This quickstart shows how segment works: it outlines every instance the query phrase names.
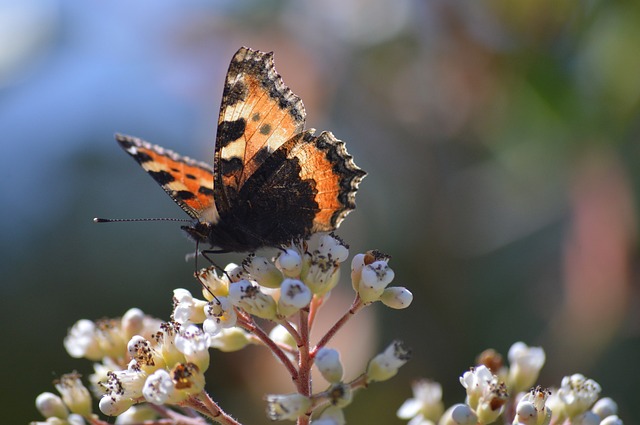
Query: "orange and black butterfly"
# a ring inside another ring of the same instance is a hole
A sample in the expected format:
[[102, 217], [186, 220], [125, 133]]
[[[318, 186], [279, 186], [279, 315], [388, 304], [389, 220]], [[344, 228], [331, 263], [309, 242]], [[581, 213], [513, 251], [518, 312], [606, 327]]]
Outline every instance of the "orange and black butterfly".
[[285, 85], [274, 67], [273, 54], [256, 51], [243, 47], [233, 57], [226, 78], [218, 123], [213, 166], [181, 156], [171, 151], [130, 136], [116, 135], [117, 141], [193, 220], [192, 224], [182, 227], [195, 241], [208, 243], [219, 251], [234, 252], [254, 251], [259, 248], [282, 245], [315, 232], [324, 232], [336, 229], [348, 213], [355, 208], [355, 194], [365, 172], [356, 166], [343, 143], [327, 131], [315, 137], [314, 130], [304, 130], [306, 112], [301, 100]]

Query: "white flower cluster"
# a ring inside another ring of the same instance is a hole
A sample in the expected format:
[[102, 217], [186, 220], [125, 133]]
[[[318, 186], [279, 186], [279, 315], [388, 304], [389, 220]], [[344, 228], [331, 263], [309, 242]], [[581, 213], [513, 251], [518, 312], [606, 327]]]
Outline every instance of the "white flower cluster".
[[463, 374], [459, 381], [466, 390], [465, 403], [455, 404], [445, 411], [442, 401], [442, 387], [437, 383], [424, 380], [413, 384], [413, 398], [408, 399], [398, 410], [397, 416], [402, 419], [409, 419], [408, 425], [459, 425], [490, 424], [502, 417], [502, 422], [517, 425], [543, 425], [568, 423], [584, 425], [623, 425], [617, 414], [617, 405], [609, 398], [598, 399], [601, 389], [596, 382], [579, 374], [564, 377], [558, 390], [543, 388], [539, 386], [532, 388], [538, 378], [539, 373], [545, 362], [545, 353], [541, 347], [529, 347], [522, 342], [516, 342], [509, 351], [509, 367], [504, 366], [500, 355], [492, 350], [485, 351], [479, 357], [478, 365]]
[[[354, 390], [393, 377], [410, 356], [410, 351], [398, 340], [370, 360], [365, 371], [353, 380], [345, 382], [340, 353], [327, 345], [333, 337], [356, 312], [377, 301], [396, 309], [409, 307], [413, 295], [404, 287], [388, 287], [395, 276], [389, 265], [389, 257], [376, 251], [356, 255], [352, 262], [351, 275], [355, 298], [351, 306], [315, 345], [309, 340], [313, 319], [339, 280], [341, 264], [349, 258], [348, 246], [332, 234], [317, 234], [282, 249], [273, 260], [251, 254], [241, 265], [229, 264], [221, 274], [212, 267], [201, 270], [195, 275], [202, 285], [202, 300], [183, 288], [174, 290], [172, 320], [166, 323], [146, 316], [138, 309], [132, 309], [119, 319], [97, 321], [80, 320], [70, 330], [63, 343], [71, 356], [95, 361], [95, 372], [90, 378], [94, 395], [100, 399], [98, 406], [103, 415], [118, 416], [116, 423], [134, 423], [164, 419], [187, 423], [192, 420], [171, 407], [189, 408], [213, 418], [220, 423], [234, 425], [239, 423], [220, 408], [206, 393], [204, 373], [209, 366], [209, 348], [231, 353], [250, 344], [258, 344], [270, 349], [283, 365], [297, 387], [295, 393], [267, 395], [267, 416], [273, 420], [295, 420], [313, 415], [313, 424], [344, 424], [342, 409], [351, 403]], [[80, 408], [78, 403], [46, 393], [40, 396], [41, 411], [48, 421], [61, 420], [70, 423], [100, 423], [92, 412], [90, 402]], [[320, 392], [312, 392], [311, 367], [317, 368], [329, 386]], [[269, 333], [260, 327], [265, 321], [274, 325]], [[89, 393], [77, 377], [76, 382], [90, 401]]]

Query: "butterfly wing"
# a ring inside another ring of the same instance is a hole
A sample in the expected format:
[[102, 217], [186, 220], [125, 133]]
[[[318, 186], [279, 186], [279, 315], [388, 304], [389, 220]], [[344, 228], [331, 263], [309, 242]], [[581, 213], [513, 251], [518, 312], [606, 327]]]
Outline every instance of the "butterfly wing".
[[295, 135], [303, 131], [306, 114], [302, 102], [283, 82], [279, 74], [275, 71], [272, 53], [265, 53], [241, 47], [232, 59], [226, 78], [217, 130], [214, 160], [214, 168], [216, 177], [215, 192], [216, 205], [221, 213], [228, 211], [237, 201], [238, 192], [247, 181], [261, 166], [269, 156]]
[[367, 173], [356, 165], [346, 149], [344, 142], [339, 140], [330, 132], [322, 132], [318, 137], [314, 136], [312, 130], [303, 134], [299, 142], [293, 144], [287, 148], [287, 158], [291, 161], [298, 161], [300, 180], [314, 182], [314, 201], [318, 205], [318, 209], [313, 219], [312, 232], [328, 232], [336, 229], [347, 215], [355, 208], [355, 194], [361, 181]]
[[118, 134], [115, 137], [120, 146], [141, 165], [141, 166], [188, 215], [195, 219], [201, 219], [214, 222], [216, 213], [213, 194], [213, 171], [209, 165], [179, 155], [174, 152], [152, 144], [135, 137]]
[[[304, 236], [314, 232], [325, 232], [335, 230], [350, 211], [355, 208], [355, 194], [359, 184], [367, 173], [357, 167], [346, 150], [343, 142], [337, 139], [329, 132], [323, 132], [318, 136], [314, 136], [312, 130], [298, 134], [284, 144], [262, 164], [242, 188], [239, 197], [240, 203], [252, 207], [255, 216], [245, 220], [247, 224], [269, 221], [273, 223], [274, 232], [283, 234], [284, 242], [292, 236]], [[280, 239], [272, 234], [265, 239]]]

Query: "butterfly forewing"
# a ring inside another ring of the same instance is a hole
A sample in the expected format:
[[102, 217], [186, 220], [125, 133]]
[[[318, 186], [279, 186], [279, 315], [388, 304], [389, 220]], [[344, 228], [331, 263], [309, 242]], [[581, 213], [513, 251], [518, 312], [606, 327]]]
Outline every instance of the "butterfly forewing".
[[146, 142], [138, 138], [117, 134], [116, 139], [122, 148], [138, 162], [142, 167], [169, 195], [183, 210], [193, 218], [200, 218], [205, 211], [214, 208], [213, 189], [213, 171], [209, 165], [179, 155], [174, 152]]
[[272, 54], [241, 48], [233, 57], [227, 74], [218, 124], [214, 162], [214, 167], [218, 181], [216, 192], [216, 201], [221, 212], [230, 209], [239, 190], [264, 162], [267, 157], [304, 128], [305, 112], [302, 101], [287, 88], [275, 70]]

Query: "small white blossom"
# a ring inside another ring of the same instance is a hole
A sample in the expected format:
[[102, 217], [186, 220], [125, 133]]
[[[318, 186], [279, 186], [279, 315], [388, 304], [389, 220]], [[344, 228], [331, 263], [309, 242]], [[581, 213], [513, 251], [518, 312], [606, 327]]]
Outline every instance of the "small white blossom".
[[502, 412], [508, 396], [506, 387], [486, 366], [482, 365], [464, 373], [460, 380], [461, 384], [465, 387], [467, 394], [466, 402], [471, 408], [475, 410], [479, 423], [484, 424], [494, 422]]
[[508, 355], [510, 365], [508, 379], [510, 390], [515, 393], [523, 391], [531, 387], [537, 380], [539, 373], [545, 362], [545, 353], [543, 349], [539, 347], [530, 347], [522, 342], [517, 342], [510, 347]]
[[[210, 301], [215, 299], [215, 297], [228, 296], [230, 281], [226, 273], [219, 276], [214, 266], [212, 266], [201, 270], [196, 274], [203, 287], [203, 295], [206, 300]], [[235, 270], [239, 269], [236, 264], [230, 263], [225, 269]]]
[[217, 300], [210, 301], [204, 310], [206, 317], [205, 321], [203, 323], [203, 330], [212, 336], [216, 335], [218, 333], [223, 329], [227, 329], [236, 325], [237, 319], [237, 313], [233, 306], [227, 297], [218, 297]]
[[172, 317], [175, 321], [181, 324], [196, 323], [201, 323], [205, 320], [204, 307], [206, 306], [207, 302], [203, 300], [199, 300], [193, 297], [191, 293], [187, 289], [177, 288], [173, 292], [174, 307]]
[[140, 335], [137, 335], [132, 337], [128, 344], [127, 348], [130, 358], [134, 359], [138, 364], [138, 366], [155, 366], [156, 362], [154, 357], [155, 351], [151, 346], [151, 343]]
[[176, 337], [175, 339], [175, 343], [177, 350], [184, 354], [186, 361], [196, 364], [200, 370], [204, 371], [208, 369], [210, 358], [208, 350], [210, 346], [211, 336], [195, 325], [189, 325], [186, 329], [182, 329]]
[[400, 419], [411, 419], [411, 424], [419, 424], [436, 423], [444, 413], [444, 405], [442, 401], [442, 386], [438, 383], [423, 379], [412, 383], [413, 398], [406, 400], [398, 410], [396, 414]]
[[105, 319], [94, 322], [84, 319], [77, 322], [69, 331], [64, 340], [64, 345], [68, 353], [73, 357], [78, 358], [82, 357], [96, 361], [106, 357], [110, 357], [116, 359], [122, 358], [126, 352], [126, 344], [129, 339], [122, 327], [122, 319]]
[[362, 270], [360, 284], [358, 288], [358, 293], [363, 302], [368, 303], [379, 300], [388, 284], [394, 279], [394, 271], [389, 267], [386, 259], [375, 261], [370, 264], [365, 265]]
[[103, 398], [118, 396], [131, 399], [135, 399], [141, 396], [142, 392], [142, 387], [147, 376], [146, 372], [139, 368], [136, 361], [133, 359], [125, 370], [121, 370], [111, 371], [107, 373], [107, 380], [100, 383], [104, 390]]
[[147, 378], [142, 389], [142, 394], [147, 401], [154, 404], [159, 405], [167, 403], [175, 394], [175, 388], [174, 383], [168, 371], [164, 369], [159, 369]]
[[326, 392], [327, 395], [331, 404], [331, 405], [343, 408], [350, 404], [353, 398], [353, 391], [349, 385], [341, 382], [337, 382], [332, 384]]
[[515, 425], [548, 425], [551, 420], [552, 413], [550, 408], [546, 406], [546, 401], [550, 394], [550, 391], [541, 387], [537, 387], [521, 397], [516, 407], [516, 414], [513, 423]]
[[252, 341], [248, 333], [242, 329], [235, 327], [227, 329], [223, 329], [211, 338], [210, 346], [223, 352], [230, 352], [237, 351], [242, 349], [252, 342]]
[[261, 292], [259, 287], [251, 282], [245, 279], [232, 283], [229, 290], [229, 299], [233, 305], [243, 309], [248, 313], [264, 319], [275, 319], [277, 306], [275, 300], [270, 296]]
[[481, 365], [465, 372], [460, 378], [461, 385], [465, 388], [467, 393], [466, 402], [472, 409], [476, 409], [480, 399], [491, 381], [493, 380], [494, 376], [486, 366]]
[[92, 412], [92, 402], [90, 392], [82, 383], [80, 379], [80, 375], [76, 373], [64, 374], [55, 384], [55, 386], [61, 396], [63, 401], [72, 413], [78, 414], [84, 417], [89, 417]]
[[283, 280], [283, 275], [274, 264], [264, 257], [256, 256], [252, 254], [243, 261], [242, 266], [245, 271], [250, 275], [253, 280], [257, 281], [259, 285], [268, 288], [278, 288]]
[[570, 376], [566, 376], [562, 379], [561, 386], [557, 393], [559, 399], [563, 404], [565, 413], [570, 419], [585, 412], [592, 406], [597, 399], [601, 390], [600, 385], [591, 379], [588, 379], [581, 374], [575, 374]]
[[278, 314], [282, 317], [288, 317], [297, 312], [301, 309], [309, 305], [313, 295], [310, 289], [300, 280], [287, 278], [282, 283], [280, 293], [280, 297], [278, 301]]
[[348, 247], [340, 239], [333, 235], [329, 234], [315, 234], [308, 240], [309, 250], [307, 254], [306, 266], [302, 272], [302, 279], [314, 294], [321, 296], [326, 294], [334, 288], [338, 281], [339, 277], [339, 267], [341, 262], [345, 261], [348, 256]]
[[311, 401], [309, 398], [297, 393], [280, 395], [275, 394], [266, 396], [267, 406], [267, 416], [272, 420], [295, 420], [299, 417], [305, 414], [307, 410], [311, 407]]
[[411, 358], [411, 351], [400, 341], [394, 341], [391, 345], [386, 348], [384, 352], [374, 357], [369, 363], [367, 370], [367, 377], [369, 382], [379, 382], [387, 380], [394, 376], [400, 367], [406, 363]]
[[103, 355], [96, 334], [96, 327], [94, 322], [86, 319], [81, 319], [74, 324], [72, 328], [68, 331], [67, 335], [64, 339], [64, 346], [70, 356], [76, 358], [80, 358], [84, 357], [90, 360], [97, 360], [101, 359]]

